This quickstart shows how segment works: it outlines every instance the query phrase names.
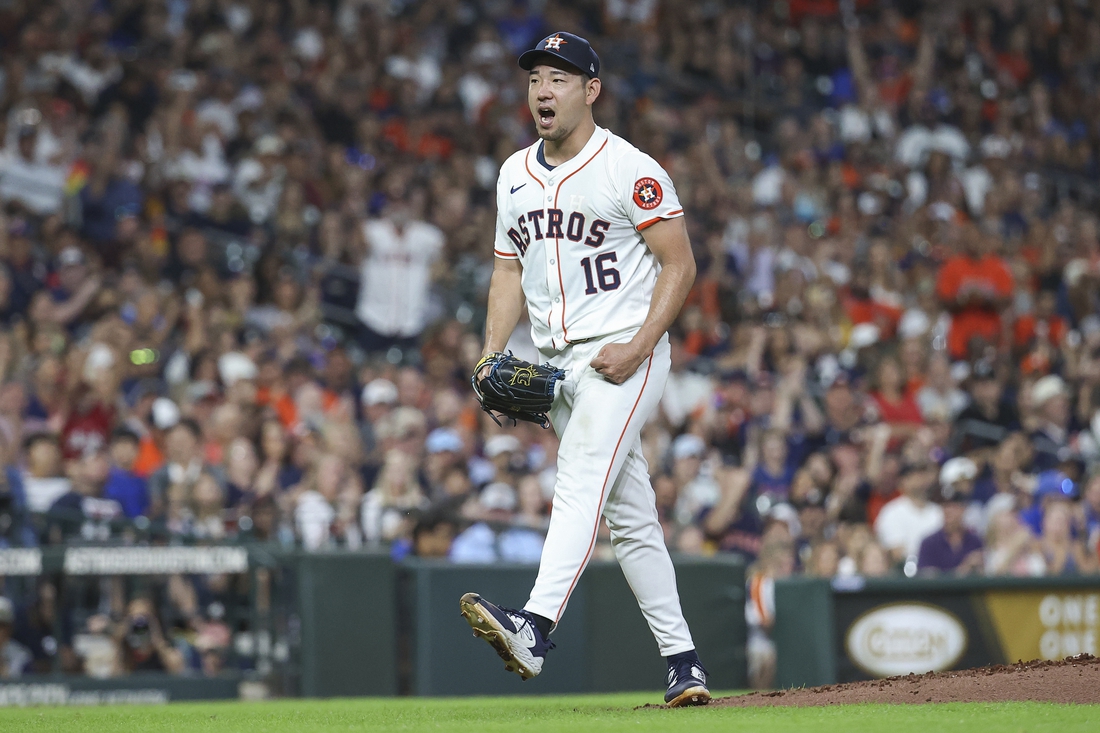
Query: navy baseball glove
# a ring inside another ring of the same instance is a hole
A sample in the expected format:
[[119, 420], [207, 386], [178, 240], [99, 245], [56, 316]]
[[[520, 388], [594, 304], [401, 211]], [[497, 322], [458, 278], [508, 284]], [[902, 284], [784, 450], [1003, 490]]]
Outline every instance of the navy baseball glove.
[[[535, 423], [544, 428], [550, 427], [548, 415], [555, 396], [555, 386], [565, 375], [565, 371], [554, 367], [549, 364], [536, 365], [514, 357], [511, 353], [493, 352], [483, 357], [475, 367], [471, 382], [481, 406], [500, 425], [500, 421], [493, 412], [516, 421], [523, 420]], [[478, 375], [486, 365], [492, 366], [486, 378], [479, 379]]]

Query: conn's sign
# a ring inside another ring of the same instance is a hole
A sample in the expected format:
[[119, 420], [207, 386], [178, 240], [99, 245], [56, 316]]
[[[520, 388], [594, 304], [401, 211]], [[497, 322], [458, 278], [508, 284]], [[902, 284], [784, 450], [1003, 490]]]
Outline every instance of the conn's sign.
[[878, 606], [857, 618], [848, 629], [844, 643], [849, 657], [866, 674], [882, 677], [951, 669], [966, 651], [968, 640], [967, 630], [957, 617], [942, 608], [922, 603], [908, 602]]

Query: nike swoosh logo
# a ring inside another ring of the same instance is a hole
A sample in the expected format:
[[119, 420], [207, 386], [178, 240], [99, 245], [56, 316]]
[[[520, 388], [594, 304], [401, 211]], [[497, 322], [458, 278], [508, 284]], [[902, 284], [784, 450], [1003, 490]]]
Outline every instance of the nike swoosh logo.
[[527, 185], [526, 183], [513, 187], [510, 189], [510, 193], [513, 194], [520, 189]]

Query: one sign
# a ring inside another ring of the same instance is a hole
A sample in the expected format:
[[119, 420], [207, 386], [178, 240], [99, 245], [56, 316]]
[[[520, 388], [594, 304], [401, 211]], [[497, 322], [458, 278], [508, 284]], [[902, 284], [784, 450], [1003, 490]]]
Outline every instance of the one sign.
[[1019, 592], [990, 591], [984, 594], [985, 605], [1007, 661], [1039, 659], [1055, 660], [1083, 653], [1094, 655], [1100, 654], [1100, 590], [1066, 588], [1054, 590]]
[[882, 677], [951, 669], [965, 653], [968, 643], [967, 630], [959, 619], [942, 608], [921, 603], [894, 603], [876, 607], [860, 616], [848, 629], [845, 644], [850, 659], [868, 675]]
[[123, 574], [138, 575], [239, 573], [248, 570], [248, 550], [241, 547], [124, 547], [120, 548], [71, 548], [66, 550], [64, 560], [64, 572], [71, 575], [116, 575]]

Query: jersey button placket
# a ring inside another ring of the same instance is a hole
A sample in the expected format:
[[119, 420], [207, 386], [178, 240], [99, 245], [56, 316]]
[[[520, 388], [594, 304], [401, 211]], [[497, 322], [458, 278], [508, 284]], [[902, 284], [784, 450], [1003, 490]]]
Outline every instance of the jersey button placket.
[[[547, 237], [545, 250], [547, 259], [547, 285], [553, 304], [551, 308], [551, 332], [555, 344], [564, 344], [565, 340], [564, 333], [562, 329], [562, 300], [563, 296], [558, 269], [557, 254], [559, 243], [556, 238]], [[547, 196], [548, 210], [552, 207], [554, 200], [559, 193], [554, 185], [555, 180], [551, 178], [547, 182], [546, 192]], [[549, 212], [545, 217], [549, 218]]]

